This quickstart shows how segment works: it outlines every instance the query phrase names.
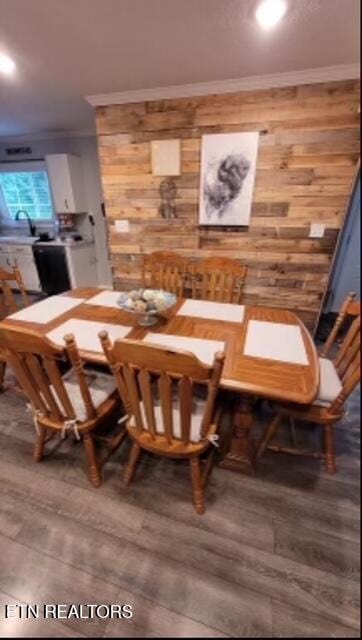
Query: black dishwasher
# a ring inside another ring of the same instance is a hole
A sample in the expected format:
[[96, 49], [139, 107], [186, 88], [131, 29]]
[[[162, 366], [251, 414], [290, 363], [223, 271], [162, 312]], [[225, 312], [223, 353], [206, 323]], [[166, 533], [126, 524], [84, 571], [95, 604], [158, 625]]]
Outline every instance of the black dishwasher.
[[43, 291], [49, 295], [61, 293], [71, 288], [66, 255], [65, 247], [61, 246], [47, 246], [34, 244], [32, 248], [34, 257], [36, 264], [41, 285]]

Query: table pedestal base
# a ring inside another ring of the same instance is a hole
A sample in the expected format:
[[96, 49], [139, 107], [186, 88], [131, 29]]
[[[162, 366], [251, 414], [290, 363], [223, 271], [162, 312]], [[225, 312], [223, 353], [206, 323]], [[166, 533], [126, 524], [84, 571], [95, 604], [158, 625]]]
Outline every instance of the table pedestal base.
[[218, 465], [222, 468], [248, 474], [253, 474], [255, 470], [254, 462], [255, 458], [255, 446], [250, 436], [250, 431], [254, 421], [253, 416], [253, 411], [254, 403], [253, 399], [247, 396], [241, 395], [238, 399], [235, 407], [233, 419], [234, 423], [229, 450], [223, 459]]

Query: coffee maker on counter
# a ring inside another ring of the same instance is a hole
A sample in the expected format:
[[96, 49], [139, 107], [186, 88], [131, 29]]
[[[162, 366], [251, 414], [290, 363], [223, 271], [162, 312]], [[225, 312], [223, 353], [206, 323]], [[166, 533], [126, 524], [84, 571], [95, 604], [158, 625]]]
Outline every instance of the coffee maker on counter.
[[57, 214], [57, 235], [60, 240], [65, 243], [70, 244], [79, 241], [83, 239], [81, 234], [77, 231], [76, 219], [78, 217], [72, 214], [65, 213]]

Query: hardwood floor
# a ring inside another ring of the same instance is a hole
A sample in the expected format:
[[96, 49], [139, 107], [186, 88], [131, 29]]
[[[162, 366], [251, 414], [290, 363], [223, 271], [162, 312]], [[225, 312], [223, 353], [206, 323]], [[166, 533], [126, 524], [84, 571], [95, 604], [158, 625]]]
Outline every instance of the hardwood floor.
[[[125, 488], [121, 475], [130, 445], [124, 445], [104, 468], [104, 483], [98, 490], [90, 487], [85, 473], [82, 446], [68, 438], [61, 447], [48, 443], [55, 451], [40, 464], [33, 463], [30, 455], [35, 431], [23, 399], [8, 392], [0, 396], [0, 603], [99, 603], [133, 604], [133, 620], [5, 620], [0, 606], [0, 636], [111, 637], [359, 637], [359, 390], [351, 398], [348, 417], [337, 428], [338, 475], [328, 476], [317, 462], [268, 453], [260, 462], [256, 477], [240, 475], [214, 467], [206, 493], [206, 515], [198, 516], [193, 511], [190, 499], [189, 468], [184, 463], [143, 455], [132, 486]], [[318, 436], [319, 431], [298, 429], [297, 435], [303, 443]]]

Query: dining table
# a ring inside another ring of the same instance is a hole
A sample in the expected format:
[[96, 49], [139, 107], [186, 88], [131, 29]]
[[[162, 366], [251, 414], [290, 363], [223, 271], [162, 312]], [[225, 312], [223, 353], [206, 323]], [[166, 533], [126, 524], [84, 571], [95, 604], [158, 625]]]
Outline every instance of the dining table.
[[260, 306], [236, 305], [178, 298], [176, 304], [159, 314], [157, 322], [152, 326], [145, 327], [139, 325], [135, 314], [120, 308], [117, 303], [118, 292], [96, 287], [86, 287], [72, 290], [37, 303], [5, 318], [0, 325], [4, 327], [31, 330], [56, 342], [61, 342], [65, 333], [75, 331], [81, 357], [87, 364], [108, 365], [97, 335], [101, 329], [108, 329], [111, 339], [124, 338], [139, 340], [151, 339], [156, 342], [177, 347], [179, 340], [187, 351], [187, 344], [219, 346], [225, 353], [225, 361], [220, 384], [221, 389], [226, 390], [227, 402], [233, 402], [232, 424], [227, 444], [220, 460], [220, 466], [232, 470], [247, 473], [254, 471], [254, 446], [252, 436], [255, 398], [306, 405], [311, 403], [317, 395], [319, 384], [319, 361], [313, 338], [299, 317], [290, 310]]

